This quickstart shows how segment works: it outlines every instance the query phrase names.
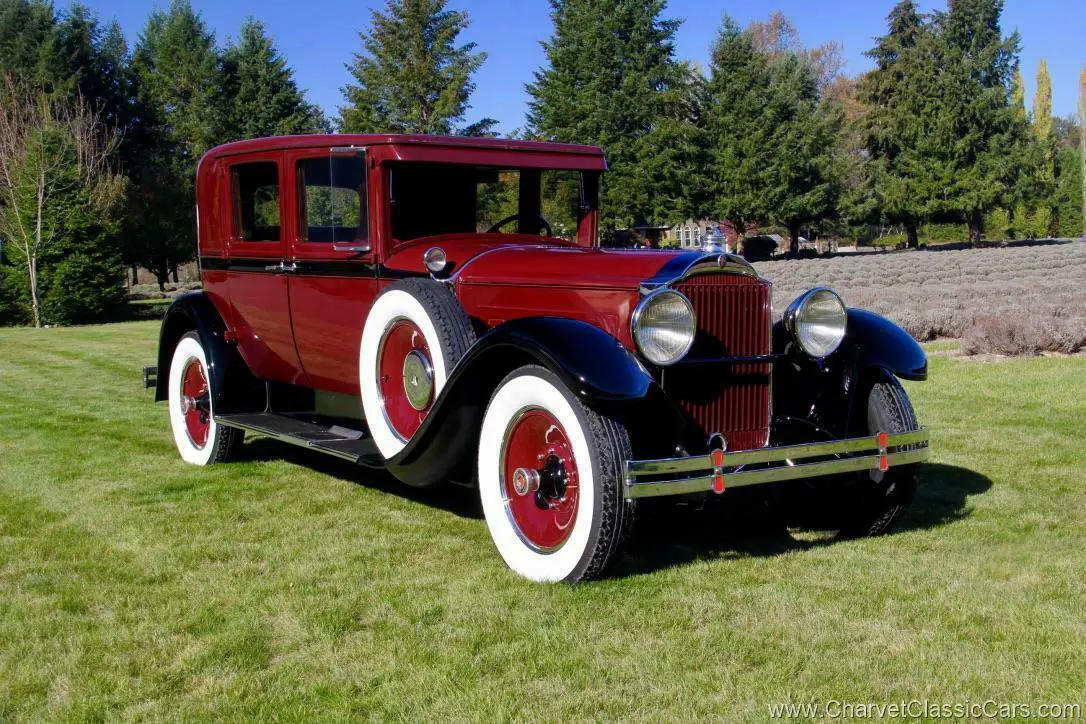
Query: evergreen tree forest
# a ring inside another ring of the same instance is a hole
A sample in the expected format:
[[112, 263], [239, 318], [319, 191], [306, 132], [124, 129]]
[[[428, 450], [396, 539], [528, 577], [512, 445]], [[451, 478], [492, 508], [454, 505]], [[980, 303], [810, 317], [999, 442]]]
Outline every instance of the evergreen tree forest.
[[[857, 76], [844, 75], [841, 46], [806, 47], [789, 19], [778, 12], [744, 26], [727, 16], [700, 19], [719, 26], [704, 67], [682, 60], [675, 43], [680, 21], [669, 16], [666, 0], [549, 0], [553, 25], [541, 67], [524, 80], [529, 102], [520, 138], [600, 145], [610, 164], [601, 191], [603, 241], [630, 227], [671, 225], [690, 219], [726, 220], [741, 236], [779, 232], [796, 255], [801, 236], [916, 246], [927, 241], [1079, 236], [1084, 233], [1086, 159], [1086, 68], [1078, 116], [1054, 117], [1049, 67], [1024, 68], [1019, 59], [1020, 37], [1001, 26], [1003, 0], [947, 0], [946, 7], [926, 14], [911, 0], [896, 2], [867, 52], [871, 68]], [[358, 18], [358, 45], [344, 50], [343, 103], [330, 114], [310, 101], [260, 18], [251, 18], [221, 39], [187, 0], [177, 0], [150, 12], [140, 32], [131, 38], [78, 3], [62, 10], [47, 0], [0, 0], [0, 324], [69, 325], [113, 318], [124, 305], [131, 271], [143, 267], [164, 287], [195, 254], [194, 174], [200, 156], [215, 145], [239, 139], [285, 134], [386, 132], [494, 136], [497, 122], [471, 112], [477, 72], [487, 61], [485, 44], [463, 39], [472, 19], [449, 0], [392, 0]], [[1024, 78], [1035, 77], [1035, 94], [1027, 99]]]

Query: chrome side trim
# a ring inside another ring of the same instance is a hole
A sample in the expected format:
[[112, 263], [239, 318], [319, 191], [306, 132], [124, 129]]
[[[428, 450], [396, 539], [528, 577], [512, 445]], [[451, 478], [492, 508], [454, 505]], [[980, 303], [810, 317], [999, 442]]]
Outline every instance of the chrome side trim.
[[[738, 487], [866, 470], [880, 470], [882, 465], [889, 467], [920, 462], [930, 457], [930, 432], [925, 428], [914, 431], [889, 435], [878, 434], [866, 437], [725, 453], [716, 452], [700, 456], [634, 461], [627, 461], [625, 494], [628, 499], [711, 491], [721, 492], [727, 487]], [[794, 464], [796, 460], [828, 456], [847, 456], [812, 463]], [[769, 464], [769, 467], [747, 470], [740, 469], [755, 464]]]

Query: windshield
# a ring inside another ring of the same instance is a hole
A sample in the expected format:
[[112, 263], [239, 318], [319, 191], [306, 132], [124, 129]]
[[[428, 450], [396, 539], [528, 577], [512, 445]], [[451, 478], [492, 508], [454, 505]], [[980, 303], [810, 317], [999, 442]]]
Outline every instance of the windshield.
[[570, 240], [576, 238], [582, 191], [581, 172], [564, 170], [515, 169], [443, 164], [401, 163], [392, 165], [390, 175], [390, 201], [393, 237], [400, 241], [438, 234], [453, 233], [515, 233], [538, 234]]

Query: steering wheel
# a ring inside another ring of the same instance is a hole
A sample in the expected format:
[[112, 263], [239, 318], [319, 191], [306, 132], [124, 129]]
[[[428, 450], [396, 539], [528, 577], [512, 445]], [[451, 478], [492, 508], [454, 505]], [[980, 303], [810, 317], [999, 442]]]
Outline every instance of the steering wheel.
[[[520, 214], [515, 214], [505, 218], [491, 226], [486, 233], [498, 233], [502, 227], [515, 220], [520, 220]], [[541, 215], [537, 214], [537, 218], [544, 228], [548, 237], [553, 236], [553, 231], [551, 226], [547, 220]]]

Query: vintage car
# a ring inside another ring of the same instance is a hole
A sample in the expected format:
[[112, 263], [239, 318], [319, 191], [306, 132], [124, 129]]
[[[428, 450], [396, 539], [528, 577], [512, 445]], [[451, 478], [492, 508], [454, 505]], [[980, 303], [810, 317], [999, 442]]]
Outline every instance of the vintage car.
[[912, 498], [929, 443], [897, 378], [924, 380], [928, 363], [922, 348], [899, 327], [869, 312], [847, 308], [835, 292], [814, 288], [790, 303], [775, 324], [769, 284], [744, 259], [718, 250], [607, 249], [599, 246], [599, 188], [608, 163], [596, 147], [506, 140], [395, 135], [318, 135], [249, 140], [217, 147], [202, 157], [197, 173], [199, 266], [204, 290], [177, 298], [162, 322], [157, 366], [145, 368], [145, 381], [168, 406], [174, 440], [183, 460], [200, 466], [231, 460], [248, 431], [388, 472], [411, 486], [433, 486], [450, 480], [477, 486], [488, 530], [503, 560], [517, 573], [538, 581], [575, 581], [597, 577], [623, 553], [640, 499], [656, 496], [713, 496], [734, 488], [825, 491], [847, 502], [840, 527], [858, 536], [883, 532]]

